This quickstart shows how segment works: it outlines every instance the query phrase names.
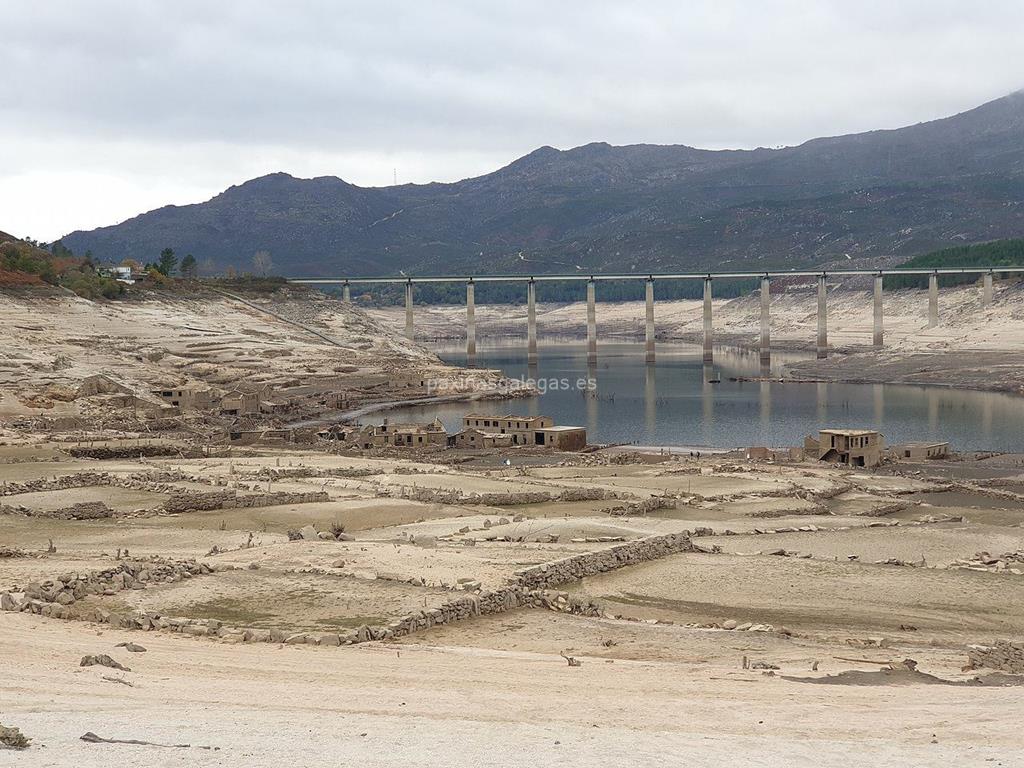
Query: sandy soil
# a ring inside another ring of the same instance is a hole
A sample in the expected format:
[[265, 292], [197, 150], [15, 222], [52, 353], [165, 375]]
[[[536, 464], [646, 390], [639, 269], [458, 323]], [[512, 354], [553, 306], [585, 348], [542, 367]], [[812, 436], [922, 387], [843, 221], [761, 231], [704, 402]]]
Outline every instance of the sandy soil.
[[[1019, 688], [932, 686], [915, 677], [867, 678], [871, 686], [813, 686], [778, 676], [819, 677], [914, 657], [925, 672], [962, 682], [967, 644], [1024, 636], [1024, 576], [944, 569], [955, 557], [1024, 548], [1024, 511], [990, 497], [947, 491], [930, 475], [839, 471], [812, 464], [767, 467], [707, 457], [701, 461], [602, 465], [602, 456], [550, 457], [525, 471], [350, 457], [288, 447], [225, 458], [90, 462], [126, 475], [181, 469], [197, 479], [179, 484], [211, 489], [213, 482], [262, 484], [266, 470], [374, 470], [362, 477], [301, 477], [272, 481], [277, 489], [330, 489], [331, 502], [74, 522], [0, 514], [0, 546], [24, 549], [30, 556], [0, 558], [0, 589], [112, 565], [117, 547], [139, 556], [192, 557], [237, 569], [87, 600], [113, 610], [140, 609], [243, 626], [325, 632], [378, 623], [464, 595], [465, 579], [493, 589], [524, 567], [615, 544], [599, 537], [629, 538], [704, 528], [740, 535], [703, 537], [697, 543], [722, 553], [685, 553], [591, 577], [565, 589], [598, 600], [612, 620], [522, 609], [423, 632], [396, 643], [338, 647], [241, 645], [0, 612], [5, 669], [0, 722], [18, 726], [39, 745], [16, 758], [24, 765], [119, 764], [254, 766], [338, 761], [385, 765], [727, 765], [828, 765], [862, 760], [885, 765], [1020, 764]], [[670, 493], [677, 508], [617, 517], [600, 512], [617, 500], [499, 506], [427, 504], [378, 495], [402, 485], [473, 491], [609, 488], [635, 499]], [[84, 469], [80, 461], [0, 464], [1, 476], [53, 476]], [[985, 460], [907, 467], [907, 471], [964, 472], [983, 478], [1006, 475], [1006, 467]], [[309, 524], [324, 529], [343, 522], [353, 541], [288, 541], [285, 532]], [[219, 747], [207, 749], [81, 743], [86, 730], [107, 737]], [[728, 620], [767, 623], [794, 633], [727, 631], [696, 626]], [[85, 653], [109, 653], [133, 669], [129, 674], [77, 665]], [[923, 556], [932, 569], [876, 565], [872, 560]], [[856, 515], [896, 500], [908, 507], [883, 519]], [[774, 677], [740, 667], [743, 657], [780, 666]], [[961, 523], [911, 524], [920, 517], [963, 514]], [[131, 655], [113, 646], [124, 639], [143, 644], [149, 652]], [[754, 553], [781, 548], [813, 556], [808, 559]], [[57, 493], [60, 503], [105, 489]], [[561, 651], [583, 660], [579, 668], [566, 666]], [[132, 681], [134, 688], [101, 679], [104, 675]]]
[[765, 555], [752, 557], [687, 553], [583, 580], [579, 592], [608, 601], [619, 614], [679, 621], [748, 621], [837, 636], [844, 633], [862, 636], [874, 634], [892, 635], [902, 623], [915, 626], [930, 639], [995, 636], [1016, 638], [1024, 625], [1024, 578], [1003, 574], [878, 566], [871, 564], [800, 559]]
[[[5, 652], [19, 661], [4, 677], [4, 720], [18, 726], [39, 745], [13, 759], [24, 766], [74, 765], [85, 768], [130, 762], [167, 766], [267, 766], [335, 763], [383, 766], [690, 765], [836, 765], [857, 762], [900, 766], [1020, 765], [1019, 689], [938, 687], [814, 687], [739, 670], [736, 646], [728, 647], [728, 659], [707, 659], [698, 649], [678, 660], [605, 660], [587, 655], [581, 667], [569, 669], [553, 647], [504, 650], [473, 642], [471, 636], [447, 636], [445, 646], [368, 646], [341, 648], [226, 646], [175, 636], [145, 636], [146, 654], [126, 654], [113, 647], [117, 642], [140, 639], [136, 634], [51, 622], [25, 615], [0, 614]], [[105, 668], [77, 666], [83, 653], [113, 653], [134, 670], [111, 675], [131, 680], [133, 688], [104, 681]], [[473, 625], [505, 647], [513, 637], [542, 637], [564, 642], [547, 624], [516, 633], [512, 616], [501, 626]], [[189, 748], [92, 744], [78, 740], [88, 730], [105, 737], [194, 745]], [[786, 652], [786, 668], [805, 668], [814, 651]], [[754, 655], [774, 656], [777, 648], [744, 636]], [[574, 634], [609, 637], [610, 628], [575, 630], [589, 621], [572, 623]]]

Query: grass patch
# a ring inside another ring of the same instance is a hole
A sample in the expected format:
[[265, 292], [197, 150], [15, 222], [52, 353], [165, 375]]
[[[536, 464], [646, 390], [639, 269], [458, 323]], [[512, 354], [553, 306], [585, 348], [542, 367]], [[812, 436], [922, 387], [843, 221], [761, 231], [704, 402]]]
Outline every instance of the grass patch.
[[265, 612], [258, 610], [251, 605], [239, 599], [231, 598], [218, 598], [207, 602], [183, 606], [177, 606], [169, 607], [161, 612], [167, 615], [201, 619], [215, 619], [233, 626], [272, 627], [279, 623], [281, 618], [278, 614]]

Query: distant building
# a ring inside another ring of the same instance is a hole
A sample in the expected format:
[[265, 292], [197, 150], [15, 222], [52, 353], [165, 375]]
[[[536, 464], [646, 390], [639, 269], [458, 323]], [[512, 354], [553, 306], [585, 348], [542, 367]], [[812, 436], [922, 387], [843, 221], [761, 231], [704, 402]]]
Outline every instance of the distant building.
[[211, 409], [217, 406], [219, 398], [215, 390], [205, 387], [184, 386], [180, 387], [152, 390], [152, 394], [158, 397], [166, 403], [173, 406], [177, 406], [183, 409]]
[[235, 416], [240, 416], [258, 414], [260, 411], [260, 397], [258, 393], [242, 391], [237, 389], [228, 392], [223, 395], [220, 402], [220, 409], [223, 414]]
[[805, 454], [823, 461], [861, 467], [873, 467], [880, 464], [884, 441], [880, 432], [873, 430], [843, 429], [828, 429], [820, 431], [817, 439], [809, 435], [805, 440]]
[[555, 426], [551, 417], [541, 416], [524, 416], [508, 415], [499, 417], [479, 414], [469, 414], [463, 417], [463, 432], [458, 433], [454, 444], [458, 447], [474, 447], [474, 440], [459, 440], [459, 436], [467, 433], [473, 437], [477, 432], [488, 435], [510, 436], [512, 446], [532, 445], [549, 447], [569, 451], [580, 450], [585, 447], [587, 441], [585, 428], [572, 426]]
[[799, 447], [787, 448], [771, 448], [760, 446], [750, 447], [745, 450], [745, 459], [753, 461], [772, 461], [776, 462], [785, 461], [799, 461], [803, 459], [805, 455], [805, 451]]
[[545, 444], [537, 441], [536, 431], [539, 429], [553, 427], [554, 423], [550, 417], [542, 416], [527, 417], [523, 416], [507, 415], [502, 417], [476, 414], [469, 414], [463, 417], [463, 429], [481, 429], [485, 432], [492, 432], [512, 435], [512, 445], [522, 445]]
[[426, 424], [407, 423], [403, 424], [391, 424], [386, 418], [381, 425], [368, 425], [345, 437], [361, 448], [366, 449], [389, 446], [402, 447], [448, 447], [448, 432], [438, 419]]
[[482, 430], [474, 427], [460, 431], [449, 439], [449, 445], [456, 448], [473, 449], [507, 448], [513, 445], [513, 438], [511, 434]]
[[949, 442], [937, 442], [933, 443], [921, 442], [911, 442], [896, 447], [896, 453], [900, 458], [914, 460], [940, 459], [948, 457], [949, 452]]
[[257, 443], [266, 444], [282, 444], [295, 442], [293, 431], [289, 429], [251, 429], [249, 430], [233, 430], [228, 433], [229, 442], [234, 445], [249, 445]]
[[100, 267], [97, 271], [100, 276], [113, 279], [126, 284], [134, 284], [140, 277], [139, 273], [134, 273], [132, 267], [126, 266], [108, 266], [104, 267]]

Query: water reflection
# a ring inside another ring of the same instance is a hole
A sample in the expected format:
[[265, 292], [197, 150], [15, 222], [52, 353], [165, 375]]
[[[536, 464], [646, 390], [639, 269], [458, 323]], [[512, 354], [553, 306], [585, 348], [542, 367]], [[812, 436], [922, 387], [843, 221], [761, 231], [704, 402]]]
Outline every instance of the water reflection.
[[645, 426], [646, 431], [649, 435], [655, 431], [657, 420], [657, 398], [656, 375], [656, 367], [655, 363], [645, 363], [644, 404]]
[[[751, 444], [796, 445], [823, 426], [879, 428], [890, 443], [912, 440], [947, 440], [961, 449], [1021, 450], [1024, 431], [1024, 399], [1005, 394], [900, 385], [865, 385], [826, 383], [787, 383], [737, 380], [762, 374], [759, 352], [716, 347], [714, 365], [703, 365], [700, 345], [659, 344], [657, 363], [645, 363], [643, 344], [603, 344], [598, 364], [587, 364], [585, 344], [576, 343], [540, 346], [539, 365], [527, 367], [525, 345], [477, 347], [477, 363], [483, 367], [500, 368], [511, 376], [569, 380], [574, 385], [583, 375], [598, 380], [596, 391], [553, 390], [542, 396], [524, 401], [479, 401], [471, 409], [492, 414], [511, 412], [551, 415], [558, 423], [585, 425], [593, 441], [672, 445], [746, 446]], [[437, 416], [452, 430], [470, 406], [459, 402], [437, 406], [396, 411], [393, 417], [424, 421]], [[778, 377], [784, 364], [814, 355], [774, 351], [768, 375]], [[438, 352], [452, 363], [464, 363], [465, 350], [443, 346]]]

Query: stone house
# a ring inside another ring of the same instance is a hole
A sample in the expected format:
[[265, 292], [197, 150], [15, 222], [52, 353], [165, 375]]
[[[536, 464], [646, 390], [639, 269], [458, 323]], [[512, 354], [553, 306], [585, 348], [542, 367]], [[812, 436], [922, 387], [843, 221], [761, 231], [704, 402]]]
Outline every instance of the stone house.
[[817, 439], [809, 435], [805, 440], [805, 454], [822, 461], [860, 467], [872, 467], [880, 465], [885, 440], [878, 431], [871, 430], [845, 429], [826, 429], [820, 431]]
[[586, 431], [583, 427], [565, 426], [556, 426], [551, 418], [546, 416], [518, 416], [514, 415], [498, 416], [475, 414], [469, 414], [463, 417], [463, 430], [476, 429], [487, 433], [510, 434], [512, 446], [521, 445], [549, 446], [562, 450], [579, 450], [586, 446]]
[[582, 427], [572, 426], [552, 426], [535, 430], [535, 444], [554, 448], [563, 451], [579, 451], [586, 447], [587, 442], [586, 429]]
[[462, 430], [451, 437], [449, 441], [449, 445], [456, 448], [473, 449], [507, 448], [513, 445], [513, 435], [505, 433], [486, 431], [474, 427]]
[[467, 414], [463, 419], [463, 429], [475, 428], [488, 432], [512, 435], [512, 445], [526, 445], [543, 444], [536, 442], [536, 429], [555, 426], [551, 417], [541, 416], [534, 416], [530, 417], [510, 415], [502, 416], [496, 416], [476, 414]]
[[403, 447], [448, 447], [448, 432], [438, 419], [426, 424], [391, 424], [386, 418], [381, 425], [370, 425], [363, 427], [350, 438], [359, 447], [365, 449], [388, 446]]
[[220, 404], [220, 409], [223, 414], [237, 416], [258, 414], [260, 411], [260, 395], [255, 392], [248, 392], [236, 389], [225, 393], [221, 399]]
[[217, 392], [209, 387], [183, 386], [156, 390], [152, 390], [152, 394], [158, 397], [166, 403], [187, 410], [200, 409], [212, 409], [217, 406], [219, 399]]
[[901, 445], [896, 448], [896, 453], [899, 458], [913, 460], [941, 459], [947, 457], [949, 453], [949, 442], [937, 442], [933, 443], [921, 442], [912, 442]]

